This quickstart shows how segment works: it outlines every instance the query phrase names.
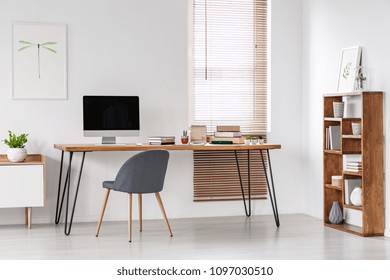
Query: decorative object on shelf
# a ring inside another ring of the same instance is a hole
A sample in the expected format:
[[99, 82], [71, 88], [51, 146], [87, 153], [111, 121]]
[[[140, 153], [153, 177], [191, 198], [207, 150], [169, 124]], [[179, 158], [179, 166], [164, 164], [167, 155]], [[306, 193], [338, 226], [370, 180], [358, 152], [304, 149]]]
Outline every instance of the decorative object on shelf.
[[264, 139], [261, 138], [261, 137], [257, 140], [257, 144], [264, 144]]
[[351, 123], [352, 129], [352, 134], [355, 135], [361, 135], [361, 123]]
[[204, 125], [192, 125], [190, 129], [190, 143], [201, 143], [205, 144], [207, 141], [207, 127]]
[[332, 177], [332, 186], [339, 187], [341, 188], [342, 186], [342, 175], [335, 175], [333, 176]]
[[369, 90], [369, 76], [366, 67], [361, 66], [357, 66], [354, 70], [355, 75], [354, 82], [354, 90], [358, 91]]
[[353, 91], [354, 87], [355, 77], [353, 71], [356, 67], [360, 65], [361, 57], [361, 47], [359, 46], [347, 48], [342, 49], [341, 59], [339, 73], [339, 77], [337, 89], [338, 92], [344, 92]]
[[352, 204], [350, 200], [351, 194], [354, 188], [358, 186], [361, 187], [362, 185], [362, 180], [360, 179], [346, 179], [344, 183], [345, 187], [344, 192], [344, 197], [345, 199], [344, 203], [348, 205]]
[[28, 134], [22, 134], [18, 136], [16, 136], [14, 132], [8, 131], [9, 135], [9, 139], [4, 139], [3, 141], [9, 148], [7, 152], [7, 157], [9, 161], [14, 162], [21, 162], [25, 160], [27, 156], [27, 151], [24, 147], [27, 142], [27, 138]]
[[330, 212], [329, 215], [329, 221], [333, 224], [341, 224], [343, 221], [343, 215], [340, 207], [338, 202], [337, 201], [333, 201], [332, 207]]
[[337, 118], [343, 118], [344, 114], [344, 102], [333, 102], [333, 109], [334, 117]]
[[351, 203], [355, 206], [362, 206], [362, 188], [360, 187], [355, 187], [351, 194], [350, 199]]
[[67, 33], [65, 24], [31, 23], [13, 23], [13, 99], [67, 99]]
[[183, 130], [183, 132], [181, 136], [181, 143], [184, 144], [188, 144], [189, 140], [188, 130], [187, 132], [187, 130]]

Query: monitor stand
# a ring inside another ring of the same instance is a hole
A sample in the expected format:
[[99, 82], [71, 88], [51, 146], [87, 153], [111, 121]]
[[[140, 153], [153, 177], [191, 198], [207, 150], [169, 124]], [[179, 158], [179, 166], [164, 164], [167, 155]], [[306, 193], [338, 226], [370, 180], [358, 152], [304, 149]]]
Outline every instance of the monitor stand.
[[120, 143], [116, 143], [116, 137], [102, 137], [102, 143], [96, 144], [94, 145], [97, 146], [109, 145], [113, 146], [116, 145], [120, 146], [127, 145], [127, 144]]
[[102, 142], [101, 144], [103, 145], [116, 144], [116, 137], [102, 137]]

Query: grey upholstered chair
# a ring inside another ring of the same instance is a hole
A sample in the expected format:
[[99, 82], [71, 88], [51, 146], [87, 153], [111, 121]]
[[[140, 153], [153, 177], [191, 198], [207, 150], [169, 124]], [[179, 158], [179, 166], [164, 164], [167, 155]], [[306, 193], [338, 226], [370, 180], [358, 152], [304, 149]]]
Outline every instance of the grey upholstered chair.
[[128, 193], [129, 216], [128, 225], [129, 242], [131, 242], [132, 236], [132, 194], [138, 193], [140, 231], [142, 231], [142, 194], [147, 193], [155, 193], [155, 195], [169, 231], [171, 237], [173, 236], [164, 208], [159, 192], [162, 191], [168, 163], [169, 155], [168, 151], [162, 150], [151, 150], [138, 153], [126, 161], [120, 169], [114, 181], [104, 181], [103, 186], [106, 190], [106, 192], [100, 219], [97, 226], [96, 237], [98, 236], [100, 229], [110, 191], [113, 190]]

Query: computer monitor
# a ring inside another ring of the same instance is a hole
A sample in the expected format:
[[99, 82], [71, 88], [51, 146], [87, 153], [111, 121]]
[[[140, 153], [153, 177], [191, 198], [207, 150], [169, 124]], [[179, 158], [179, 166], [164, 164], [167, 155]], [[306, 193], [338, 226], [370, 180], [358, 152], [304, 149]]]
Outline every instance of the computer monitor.
[[116, 136], [139, 136], [140, 130], [139, 98], [138, 96], [83, 96], [83, 126], [84, 136], [91, 137], [102, 137], [102, 144], [116, 144]]

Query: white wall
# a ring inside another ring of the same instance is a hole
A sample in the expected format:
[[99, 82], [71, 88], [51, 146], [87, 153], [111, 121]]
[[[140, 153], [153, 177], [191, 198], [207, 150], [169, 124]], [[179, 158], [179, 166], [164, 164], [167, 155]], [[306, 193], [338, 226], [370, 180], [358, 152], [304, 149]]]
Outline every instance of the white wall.
[[[390, 57], [390, 39], [388, 35], [390, 31], [390, 20], [389, 16], [390, 2], [386, 0], [342, 0], [303, 0], [303, 83], [304, 133], [305, 181], [305, 193], [307, 197], [305, 209], [305, 213], [322, 218], [322, 199], [323, 195], [322, 186], [322, 94], [330, 92], [335, 92], [337, 85], [339, 63], [342, 48], [359, 45], [363, 47], [363, 65], [369, 69], [371, 90], [380, 90], [385, 92], [385, 117], [390, 104], [390, 100], [386, 95], [390, 89], [390, 81], [388, 77], [388, 72]], [[390, 200], [389, 183], [387, 182], [385, 187], [386, 201]], [[390, 211], [386, 208], [386, 226], [390, 221]], [[390, 122], [385, 121], [385, 135], [389, 130]], [[389, 160], [389, 152], [386, 148], [385, 161]], [[385, 164], [385, 172], [389, 174], [389, 165]], [[385, 145], [390, 142], [386, 138]]]
[[271, 3], [271, 73], [271, 132], [269, 136], [269, 143], [281, 143], [283, 150], [272, 152], [272, 163], [276, 177], [278, 201], [281, 208], [290, 213], [299, 213], [303, 212], [305, 200], [303, 181], [302, 164], [303, 162], [302, 151], [302, 53], [301, 49], [302, 43], [302, 0], [272, 0]]
[[[54, 143], [97, 143], [99, 138], [83, 138], [82, 133], [82, 95], [87, 94], [131, 94], [140, 96], [142, 134], [137, 138], [119, 138], [124, 142], [145, 142], [148, 136], [154, 134], [169, 134], [178, 137], [187, 124], [187, 1], [181, 0], [116, 0], [76, 1], [28, 0], [0, 1], [0, 138], [5, 139], [8, 129], [20, 133], [30, 133], [28, 147], [29, 153], [44, 153], [47, 157], [47, 207], [33, 210], [33, 222], [53, 222], [55, 209], [58, 180], [60, 152], [52, 148]], [[273, 21], [272, 34], [272, 130], [269, 141], [280, 142], [284, 148], [280, 151], [271, 152], [280, 213], [302, 212], [302, 186], [300, 169], [301, 153], [301, 72], [300, 68], [301, 50], [301, 6], [298, 0], [290, 1], [274, 0], [272, 14]], [[68, 27], [68, 100], [61, 101], [47, 100], [11, 100], [12, 69], [11, 54], [11, 32], [12, 22], [37, 22], [66, 23]], [[165, 185], [162, 195], [169, 218], [209, 216], [244, 215], [242, 202], [216, 203], [192, 203], [192, 152], [172, 152]], [[97, 221], [103, 197], [101, 181], [113, 178], [119, 167], [131, 153], [87, 153], [74, 221]], [[126, 195], [113, 193], [110, 198], [106, 214], [106, 220], [127, 220]], [[23, 223], [23, 209], [0, 209], [0, 224]], [[144, 218], [161, 218], [153, 196], [145, 197]], [[255, 214], [268, 214], [272, 213], [269, 201], [255, 201], [253, 210]], [[6, 145], [0, 145], [0, 153], [6, 153]], [[290, 28], [294, 31], [286, 36], [285, 31]], [[74, 162], [80, 163], [79, 155]], [[76, 164], [73, 173], [78, 170]]]

